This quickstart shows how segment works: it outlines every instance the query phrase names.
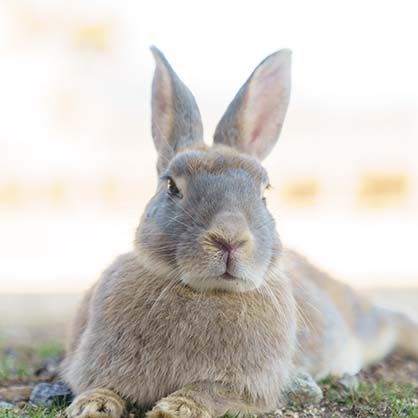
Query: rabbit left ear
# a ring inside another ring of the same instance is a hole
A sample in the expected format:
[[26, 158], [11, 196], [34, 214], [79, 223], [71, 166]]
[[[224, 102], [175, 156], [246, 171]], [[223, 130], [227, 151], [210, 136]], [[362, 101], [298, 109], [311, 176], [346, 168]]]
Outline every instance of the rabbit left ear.
[[203, 143], [203, 128], [200, 113], [195, 100], [191, 92], [180, 79], [174, 71], [162, 53], [156, 48], [152, 46], [151, 50], [154, 56], [156, 64], [152, 87], [152, 134], [155, 146], [158, 152], [159, 156], [157, 167], [159, 173], [164, 169], [175, 154], [179, 150], [195, 143]]
[[248, 154], [252, 155], [261, 160], [267, 156], [277, 141], [281, 131], [290, 98], [291, 80], [290, 72], [291, 68], [291, 50], [283, 49], [269, 56], [262, 61], [239, 91], [224, 114], [215, 131], [214, 142], [228, 145]]

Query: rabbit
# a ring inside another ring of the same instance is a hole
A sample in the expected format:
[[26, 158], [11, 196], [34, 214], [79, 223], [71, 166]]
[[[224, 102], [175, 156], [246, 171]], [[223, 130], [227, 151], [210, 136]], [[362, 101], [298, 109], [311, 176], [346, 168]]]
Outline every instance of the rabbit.
[[273, 410], [284, 401], [284, 393], [299, 372], [307, 373], [317, 380], [328, 375], [356, 374], [362, 367], [380, 359], [397, 347], [418, 356], [418, 326], [412, 320], [374, 305], [349, 287], [331, 278], [300, 255], [282, 245], [264, 195], [270, 178], [260, 162], [270, 153], [281, 132], [289, 102], [291, 78], [291, 51], [284, 49], [270, 55], [259, 64], [232, 101], [216, 128], [212, 147], [204, 144], [200, 112], [192, 94], [176, 74], [162, 53], [153, 47], [156, 66], [152, 87], [152, 135], [157, 152], [158, 187], [142, 215], [131, 252], [120, 256], [106, 269], [97, 283], [86, 293], [71, 329], [67, 352], [62, 367], [62, 376], [76, 396], [66, 412], [67, 417], [121, 418], [130, 403], [148, 409], [147, 418], [208, 418], [231, 414], [263, 413]]

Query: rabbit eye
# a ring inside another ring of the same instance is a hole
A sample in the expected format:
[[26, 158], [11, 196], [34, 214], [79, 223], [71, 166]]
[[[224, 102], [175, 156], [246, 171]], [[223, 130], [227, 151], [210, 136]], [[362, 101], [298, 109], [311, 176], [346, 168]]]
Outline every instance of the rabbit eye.
[[167, 187], [168, 193], [172, 196], [180, 198], [182, 198], [182, 195], [175, 183], [173, 179], [170, 177], [168, 177], [167, 180]]

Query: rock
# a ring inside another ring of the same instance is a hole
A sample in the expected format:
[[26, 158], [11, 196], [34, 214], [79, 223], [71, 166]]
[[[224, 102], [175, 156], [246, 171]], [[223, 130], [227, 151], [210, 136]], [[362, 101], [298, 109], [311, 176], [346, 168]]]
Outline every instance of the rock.
[[14, 408], [14, 404], [10, 402], [5, 401], [1, 401], [0, 399], [0, 411], [1, 409], [5, 410], [5, 409], [7, 410], [12, 409]]
[[64, 406], [68, 405], [71, 401], [73, 397], [71, 390], [63, 383], [40, 383], [34, 388], [30, 397], [30, 400], [33, 404], [43, 406], [48, 406], [48, 407], [56, 405], [60, 406]]
[[344, 374], [338, 381], [339, 384], [347, 391], [355, 391], [357, 390], [359, 386], [359, 382], [358, 377], [354, 375]]
[[314, 380], [308, 373], [303, 372], [299, 372], [293, 379], [291, 385], [287, 388], [286, 393], [289, 402], [293, 404], [298, 405], [315, 404], [320, 402], [323, 397], [323, 394], [321, 389]]
[[13, 386], [9, 387], [0, 389], [0, 400], [3, 401], [11, 402], [28, 401], [33, 390], [33, 386]]

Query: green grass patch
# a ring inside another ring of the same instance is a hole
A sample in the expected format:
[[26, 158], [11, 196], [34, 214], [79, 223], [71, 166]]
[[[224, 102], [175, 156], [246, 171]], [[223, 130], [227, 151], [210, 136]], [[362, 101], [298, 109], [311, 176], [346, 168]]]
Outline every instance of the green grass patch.
[[23, 358], [21, 358], [5, 354], [7, 355], [0, 355], [0, 379], [2, 378], [17, 377], [21, 378], [29, 376], [34, 372], [28, 361]]
[[35, 351], [37, 355], [41, 361], [45, 361], [51, 358], [56, 358], [62, 356], [64, 353], [64, 347], [60, 343], [52, 341], [52, 342], [43, 343], [36, 348]]
[[49, 360], [58, 359], [63, 355], [64, 351], [62, 344], [52, 341], [39, 344], [33, 347], [20, 347], [14, 348], [0, 347], [0, 379], [14, 377], [22, 378], [32, 376], [36, 368], [44, 364]]
[[337, 409], [343, 409], [350, 416], [362, 418], [375, 417], [381, 417], [402, 418], [400, 417], [414, 418], [418, 418], [418, 394], [416, 389], [410, 384], [402, 384], [389, 381], [367, 382], [362, 382], [357, 390], [347, 390], [331, 379], [327, 379], [321, 382], [327, 406], [334, 404]]
[[49, 409], [33, 407], [29, 406], [23, 409], [14, 410], [10, 410], [0, 409], [0, 418], [55, 418], [59, 417], [60, 410], [56, 409]]

